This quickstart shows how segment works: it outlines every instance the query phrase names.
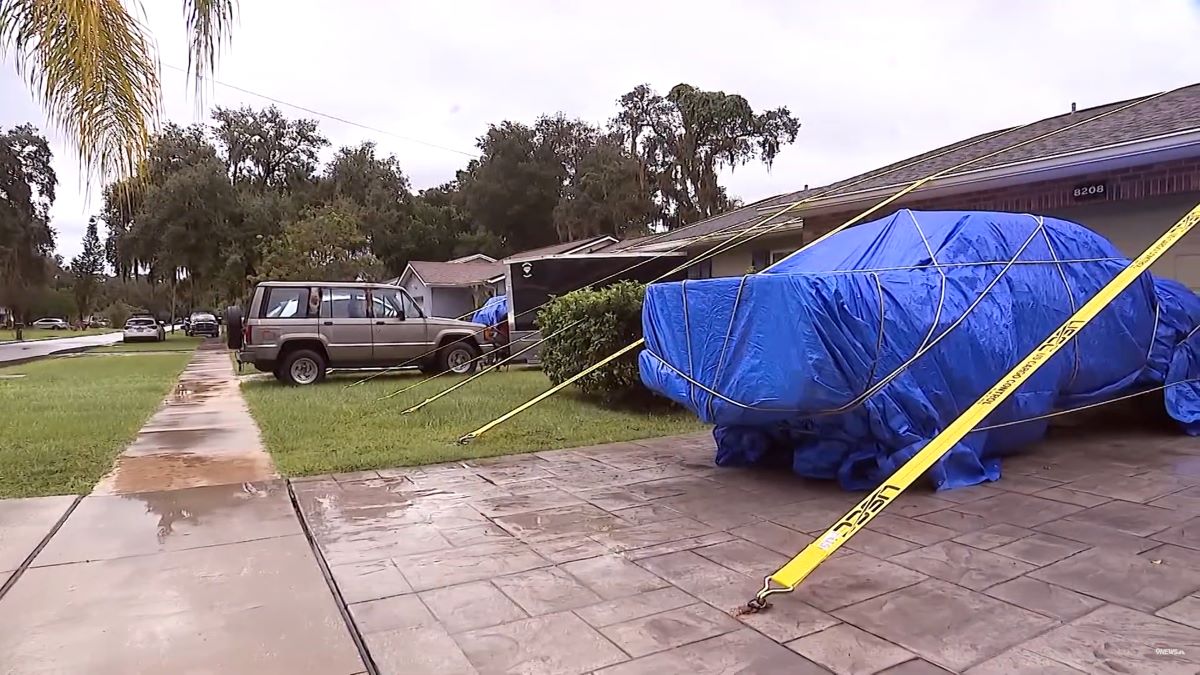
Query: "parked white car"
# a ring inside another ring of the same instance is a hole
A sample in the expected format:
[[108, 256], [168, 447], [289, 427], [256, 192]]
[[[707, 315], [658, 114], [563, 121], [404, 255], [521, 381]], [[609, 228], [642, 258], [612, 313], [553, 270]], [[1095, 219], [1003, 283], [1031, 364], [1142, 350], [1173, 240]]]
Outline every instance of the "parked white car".
[[41, 329], [56, 330], [65, 330], [69, 329], [69, 325], [65, 320], [58, 318], [41, 318], [32, 323], [32, 327]]
[[150, 317], [135, 317], [127, 320], [123, 333], [123, 342], [148, 341], [163, 341], [166, 337], [164, 328], [158, 321]]

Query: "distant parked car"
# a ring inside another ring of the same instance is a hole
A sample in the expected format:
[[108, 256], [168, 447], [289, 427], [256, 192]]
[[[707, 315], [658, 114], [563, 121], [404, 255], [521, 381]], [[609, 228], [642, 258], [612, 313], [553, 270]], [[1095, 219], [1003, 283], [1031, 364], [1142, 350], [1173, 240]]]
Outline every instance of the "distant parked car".
[[258, 284], [246, 313], [231, 309], [226, 318], [228, 347], [238, 350], [238, 362], [252, 364], [260, 371], [273, 373], [279, 380], [292, 385], [308, 385], [320, 381], [329, 369], [352, 369], [409, 366], [418, 367], [427, 372], [474, 373], [479, 357], [493, 349], [491, 344], [482, 344], [476, 339], [484, 325], [447, 318], [427, 317], [404, 288], [381, 284], [313, 281], [309, 282], [269, 282]]
[[67, 330], [70, 326], [65, 320], [57, 318], [42, 318], [32, 323], [32, 327], [41, 329], [56, 330]]
[[188, 319], [185, 325], [185, 333], [189, 336], [198, 336], [219, 337], [220, 333], [219, 325], [215, 316], [208, 313], [193, 313]]
[[165, 330], [160, 322], [151, 317], [134, 317], [127, 321], [124, 328], [123, 337], [123, 342], [150, 341], [162, 341], [166, 339]]

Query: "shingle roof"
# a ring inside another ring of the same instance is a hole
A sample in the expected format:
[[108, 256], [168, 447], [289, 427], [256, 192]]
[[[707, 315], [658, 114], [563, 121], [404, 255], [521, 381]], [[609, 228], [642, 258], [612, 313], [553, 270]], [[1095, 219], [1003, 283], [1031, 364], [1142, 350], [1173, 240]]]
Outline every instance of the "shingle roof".
[[565, 242], [560, 243], [516, 253], [505, 258], [505, 260], [528, 258], [561, 254], [571, 250], [585, 246], [593, 242], [606, 238], [606, 234], [593, 237]]
[[504, 267], [499, 263], [491, 263], [479, 261], [462, 263], [419, 261], [410, 261], [409, 265], [427, 285], [437, 285], [468, 286], [482, 283], [503, 273]]
[[[1007, 147], [1112, 111], [1139, 99], [1129, 99], [1044, 119], [1025, 126], [1012, 127], [978, 135], [825, 186], [775, 196], [651, 239], [623, 242], [621, 248], [693, 238], [731, 227], [742, 227], [766, 215], [759, 209], [793, 202], [818, 194], [831, 198], [879, 188], [899, 187], [976, 157], [982, 157]], [[1027, 162], [1200, 129], [1200, 84], [1181, 88], [1096, 120], [976, 162], [947, 176]]]
[[[746, 225], [769, 214], [764, 214], [758, 211], [759, 208], [790, 202], [789, 195], [777, 195], [739, 208], [664, 234], [656, 235], [625, 241], [613, 246], [613, 250], [627, 250], [647, 245], [683, 240], [706, 235], [728, 228]], [[776, 224], [784, 221], [776, 220], [771, 223]]]

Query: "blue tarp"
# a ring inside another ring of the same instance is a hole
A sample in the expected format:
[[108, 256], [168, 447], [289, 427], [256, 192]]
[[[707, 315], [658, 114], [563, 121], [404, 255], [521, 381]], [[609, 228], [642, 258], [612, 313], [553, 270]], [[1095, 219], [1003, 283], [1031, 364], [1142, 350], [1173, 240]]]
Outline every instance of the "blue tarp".
[[472, 317], [472, 322], [482, 324], [488, 326], [494, 326], [507, 318], [508, 310], [507, 299], [506, 295], [497, 295], [487, 300], [483, 306], [477, 310]]
[[[715, 427], [718, 465], [782, 464], [805, 476], [836, 480], [851, 491], [872, 488], [902, 465], [1129, 263], [1109, 241], [1080, 225], [1062, 220], [1019, 214], [979, 212], [902, 212], [848, 229], [790, 257], [764, 273], [743, 277], [655, 284], [648, 288], [643, 313], [646, 349], [638, 356], [642, 380], [649, 388], [684, 405]], [[1168, 413], [1195, 436], [1200, 430], [1200, 297], [1179, 283], [1145, 274], [1134, 282], [983, 423], [942, 458], [929, 474], [937, 489], [966, 486], [1000, 478], [1000, 457], [1043, 436], [1047, 419], [987, 429], [1172, 383], [1164, 396]]]

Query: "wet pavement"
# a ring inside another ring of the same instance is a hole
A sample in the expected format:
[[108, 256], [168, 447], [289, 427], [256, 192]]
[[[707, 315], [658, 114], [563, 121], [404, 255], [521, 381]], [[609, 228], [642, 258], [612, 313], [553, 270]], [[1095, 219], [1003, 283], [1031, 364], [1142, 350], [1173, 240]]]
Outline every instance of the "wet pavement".
[[[351, 675], [365, 668], [295, 514], [283, 481], [195, 488], [137, 495], [85, 497], [0, 601], [0, 673], [94, 673], [99, 675], [135, 673], [313, 673]], [[0, 566], [9, 566], [22, 550], [33, 549], [75, 498], [0, 501]]]
[[227, 351], [219, 341], [211, 340], [202, 344], [182, 374], [174, 391], [138, 434], [137, 438], [118, 458], [113, 470], [94, 488], [94, 495], [140, 493], [203, 486], [266, 480], [278, 477], [270, 457], [263, 447], [258, 430], [241, 395], [236, 375]]
[[17, 342], [8, 342], [0, 343], [0, 366], [18, 363], [55, 354], [84, 350], [89, 348], [119, 343], [122, 339], [122, 333], [118, 331], [104, 334]]
[[294, 480], [299, 505], [379, 673], [701, 674], [714, 673], [1197, 673], [1200, 660], [1200, 441], [1167, 433], [1062, 431], [1027, 455], [1006, 460], [1005, 478], [996, 484], [940, 493], [914, 487], [825, 563], [793, 594], [780, 597], [765, 614], [735, 615], [773, 571], [851, 507], [858, 496], [791, 475], [712, 467], [713, 441], [703, 435], [534, 454], [439, 466]]

